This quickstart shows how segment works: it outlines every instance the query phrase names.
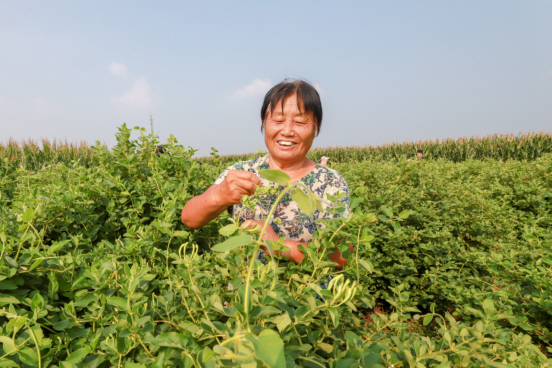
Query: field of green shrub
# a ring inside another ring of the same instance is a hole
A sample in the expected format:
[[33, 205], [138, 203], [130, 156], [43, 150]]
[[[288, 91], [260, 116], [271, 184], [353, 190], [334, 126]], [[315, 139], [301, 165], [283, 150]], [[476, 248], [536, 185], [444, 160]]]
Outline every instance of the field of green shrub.
[[[136, 140], [131, 139], [131, 130], [122, 126], [117, 136], [118, 145], [111, 151], [100, 145], [90, 148], [93, 161], [66, 160], [27, 167], [0, 152], [0, 367], [291, 367], [541, 367], [552, 366], [552, 154], [542, 153], [534, 160], [465, 159], [461, 163], [443, 159], [348, 162], [332, 166], [345, 176], [352, 192], [352, 213], [348, 218], [329, 220], [303, 252], [308, 256], [297, 266], [276, 258], [266, 267], [251, 257], [259, 243], [259, 230], [238, 229], [225, 213], [200, 231], [187, 228], [180, 222], [180, 211], [188, 199], [205, 191], [228, 163], [217, 159], [200, 162], [193, 158], [194, 150], [180, 146], [172, 136], [166, 144], [167, 154], [155, 155], [156, 139], [142, 132]], [[333, 269], [327, 255], [338, 247], [350, 260], [343, 271]], [[349, 242], [355, 245], [351, 255], [346, 249]], [[320, 288], [330, 277], [329, 289]]]

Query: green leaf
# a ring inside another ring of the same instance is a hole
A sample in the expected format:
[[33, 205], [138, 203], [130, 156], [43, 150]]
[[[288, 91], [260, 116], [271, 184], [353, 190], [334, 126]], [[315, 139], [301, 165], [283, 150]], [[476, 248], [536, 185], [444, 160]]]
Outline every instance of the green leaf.
[[4, 255], [3, 258], [4, 263], [5, 263], [11, 267], [14, 268], [18, 269], [19, 268], [19, 264], [12, 258], [6, 255]]
[[493, 315], [497, 313], [493, 301], [490, 299], [485, 299], [483, 303], [483, 308], [486, 314], [491, 315]]
[[86, 346], [84, 347], [79, 349], [71, 353], [72, 354], [68, 357], [67, 357], [65, 361], [69, 363], [79, 363], [89, 354], [91, 350], [90, 347]]
[[274, 323], [275, 323], [279, 331], [282, 332], [286, 327], [292, 323], [288, 313], [284, 313], [281, 315], [274, 319]]
[[44, 306], [44, 300], [40, 293], [36, 293], [33, 298], [31, 302], [31, 309], [34, 310], [41, 310]]
[[361, 266], [367, 270], [368, 272], [373, 273], [373, 265], [368, 261], [361, 259], [359, 259], [358, 262]]
[[402, 212], [399, 215], [399, 219], [405, 219], [409, 217], [413, 212], [412, 210], [406, 210]]
[[2, 281], [0, 281], [0, 290], [13, 290], [17, 289], [17, 285], [16, 285], [10, 281], [6, 280]]
[[124, 368], [146, 368], [146, 366], [142, 364], [134, 363], [127, 361], [125, 364]]
[[22, 317], [17, 317], [15, 320], [14, 328], [19, 328], [23, 326], [25, 324], [26, 320], [26, 318]]
[[118, 297], [108, 297], [107, 299], [107, 303], [113, 305], [117, 307], [121, 310], [128, 311], [128, 306], [127, 299], [122, 298]]
[[164, 368], [165, 366], [166, 352], [167, 354], [166, 350], [162, 350], [157, 356], [156, 360], [153, 363], [150, 367], [153, 368]]
[[301, 188], [294, 188], [291, 192], [291, 196], [296, 203], [297, 203], [299, 207], [303, 212], [309, 216], [310, 216], [314, 213], [314, 209], [310, 198]]
[[423, 320], [423, 325], [426, 326], [431, 322], [433, 318], [433, 314], [429, 314], [425, 316]]
[[359, 336], [354, 333], [350, 331], [346, 331], [344, 336], [346, 340], [347, 340], [357, 347], [361, 347], [364, 345], [363, 341]]
[[185, 231], [175, 231], [173, 234], [175, 237], [186, 238], [189, 236], [189, 232]]
[[359, 204], [363, 202], [364, 198], [362, 197], [352, 197], [351, 200], [349, 208], [352, 210], [353, 209], [359, 205]]
[[72, 327], [70, 320], [66, 319], [64, 320], [63, 320], [54, 324], [53, 328], [58, 331], [61, 331]]
[[[359, 364], [357, 360], [350, 358], [346, 359], [340, 359], [336, 361], [336, 368], [348, 368], [359, 367]], [[327, 352], [330, 353], [331, 353], [332, 350], [331, 350]]]
[[6, 354], [11, 352], [15, 350], [15, 346], [13, 342], [12, 338], [11, 338], [7, 336], [0, 336], [0, 342], [4, 343], [3, 344], [3, 349]]
[[101, 355], [89, 355], [82, 364], [83, 368], [96, 368], [100, 366], [105, 360], [105, 357]]
[[75, 307], [86, 307], [93, 301], [97, 300], [97, 296], [95, 294], [91, 293], [87, 293], [78, 299], [76, 301], [74, 304]]
[[316, 200], [316, 210], [317, 208], [320, 213], [324, 212], [324, 208], [321, 202], [317, 199]]
[[12, 360], [5, 358], [4, 357], [2, 361], [0, 361], [0, 367], [4, 368], [5, 367], [17, 367], [21, 366]]
[[226, 226], [225, 226], [219, 230], [219, 233], [224, 236], [228, 237], [232, 235], [238, 228], [235, 224], [230, 224]]
[[31, 266], [28, 271], [30, 272], [31, 271], [35, 269], [40, 265], [42, 264], [43, 260], [44, 259], [39, 259], [35, 261]]
[[6, 303], [17, 304], [21, 303], [18, 299], [13, 296], [2, 294], [0, 294], [0, 303]]
[[33, 219], [34, 215], [34, 209], [30, 208], [28, 208], [24, 213], [22, 217], [22, 221], [25, 222], [29, 222]]
[[286, 187], [290, 185], [290, 177], [284, 172], [280, 170], [270, 170], [264, 169], [259, 171], [262, 177], [270, 181], [286, 186]]
[[154, 345], [168, 347], [183, 349], [185, 348], [188, 342], [188, 338], [184, 335], [173, 332], [167, 332], [155, 337], [148, 342]]
[[393, 213], [391, 209], [387, 207], [383, 206], [380, 208], [383, 213], [389, 218], [393, 218]]
[[271, 368], [285, 368], [286, 364], [284, 354], [284, 345], [278, 333], [272, 330], [262, 330], [257, 339], [253, 334], [246, 334], [246, 339], [250, 341], [254, 345], [255, 351], [255, 357], [260, 360], [261, 360]]
[[375, 352], [366, 355], [363, 360], [364, 362], [364, 366], [370, 367], [377, 364], [381, 363], [382, 359], [382, 357], [381, 352]]
[[242, 235], [234, 237], [228, 239], [222, 243], [220, 243], [212, 247], [212, 251], [222, 252], [226, 252], [231, 250], [237, 247], [247, 245], [253, 241], [253, 237], [250, 235]]
[[35, 366], [39, 365], [38, 364], [38, 356], [35, 349], [32, 349], [28, 347], [22, 348], [24, 349], [19, 350], [19, 356], [22, 362], [28, 365]]

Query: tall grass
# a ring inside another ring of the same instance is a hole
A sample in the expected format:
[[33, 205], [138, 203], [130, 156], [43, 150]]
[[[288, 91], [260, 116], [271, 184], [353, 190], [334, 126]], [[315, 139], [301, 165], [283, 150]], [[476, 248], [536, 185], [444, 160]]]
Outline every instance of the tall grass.
[[[524, 134], [495, 134], [482, 137], [476, 137], [438, 140], [432, 140], [398, 143], [394, 142], [378, 146], [367, 146], [329, 147], [312, 149], [308, 156], [319, 163], [323, 155], [330, 158], [330, 163], [342, 163], [357, 162], [372, 159], [387, 161], [403, 158], [413, 158], [418, 150], [424, 150], [424, 158], [433, 159], [443, 158], [455, 162], [460, 162], [469, 159], [481, 159], [490, 158], [500, 160], [533, 160], [546, 153], [552, 152], [552, 132], [529, 133]], [[220, 156], [216, 160], [223, 164], [228, 164], [251, 159], [266, 154], [265, 152], [247, 154]], [[197, 159], [203, 162], [213, 161], [214, 157], [204, 157]]]
[[27, 170], [35, 170], [47, 165], [58, 163], [70, 163], [74, 162], [87, 167], [95, 165], [94, 156], [94, 149], [85, 142], [71, 143], [66, 140], [63, 141], [57, 140], [50, 141], [46, 139], [42, 139], [38, 142], [30, 139], [19, 142], [11, 139], [6, 143], [0, 142], [0, 157], [5, 164], [18, 167]]

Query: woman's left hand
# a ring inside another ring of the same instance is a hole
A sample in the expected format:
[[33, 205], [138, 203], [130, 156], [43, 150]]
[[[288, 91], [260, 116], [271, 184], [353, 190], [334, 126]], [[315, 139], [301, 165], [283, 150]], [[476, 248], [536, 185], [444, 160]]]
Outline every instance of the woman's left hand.
[[[288, 259], [296, 264], [300, 263], [305, 256], [297, 247], [298, 243], [304, 246], [308, 244], [295, 241], [288, 240], [283, 243], [291, 250], [275, 253], [290, 258]], [[328, 256], [336, 265], [336, 269], [341, 269], [348, 264], [348, 260], [343, 258], [341, 253], [337, 249]], [[265, 226], [265, 221], [255, 220], [245, 220], [241, 227], [247, 227], [251, 229], [257, 226], [261, 229]], [[269, 224], [262, 239], [264, 240], [272, 240], [276, 242], [280, 239], [278, 236]], [[349, 251], [353, 253], [353, 246], [352, 243], [349, 247]], [[268, 250], [263, 247], [263, 249], [268, 252]]]
[[[265, 231], [263, 238], [263, 240], [271, 240], [276, 242], [280, 239], [279, 238], [275, 231], [273, 230], [272, 226], [268, 225]], [[249, 227], [247, 228], [252, 229], [256, 226], [258, 226], [261, 231], [265, 224], [265, 221], [255, 220], [245, 220], [243, 224], [242, 223], [242, 227]]]

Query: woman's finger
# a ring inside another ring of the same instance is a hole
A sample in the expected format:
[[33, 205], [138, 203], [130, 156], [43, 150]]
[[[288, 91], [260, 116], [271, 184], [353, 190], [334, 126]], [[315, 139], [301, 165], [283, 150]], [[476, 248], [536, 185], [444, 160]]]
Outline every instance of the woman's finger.
[[246, 171], [235, 171], [236, 173], [236, 177], [240, 178], [241, 179], [250, 181], [256, 185], [259, 186], [261, 185], [261, 180], [254, 174], [250, 172]]
[[255, 189], [257, 186], [256, 184], [250, 181], [246, 180], [240, 180], [235, 183], [239, 188], [245, 191], [246, 191], [246, 195], [254, 195], [255, 191]]

